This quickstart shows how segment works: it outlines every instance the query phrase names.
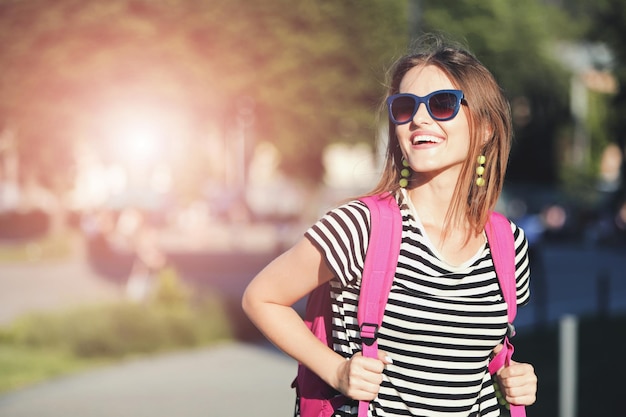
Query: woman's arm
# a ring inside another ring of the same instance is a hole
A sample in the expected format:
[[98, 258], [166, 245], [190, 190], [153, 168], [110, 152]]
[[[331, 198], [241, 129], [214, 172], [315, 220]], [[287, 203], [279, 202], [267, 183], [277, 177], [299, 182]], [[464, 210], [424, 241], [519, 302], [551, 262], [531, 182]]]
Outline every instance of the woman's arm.
[[367, 400], [373, 399], [377, 393], [382, 379], [383, 362], [357, 355], [348, 361], [328, 347], [314, 336], [297, 313], [291, 306], [318, 286], [331, 279], [332, 275], [317, 248], [307, 239], [303, 238], [296, 245], [273, 261], [254, 278], [245, 291], [242, 302], [243, 309], [252, 321], [268, 339], [287, 354], [313, 371], [329, 385], [352, 398]]

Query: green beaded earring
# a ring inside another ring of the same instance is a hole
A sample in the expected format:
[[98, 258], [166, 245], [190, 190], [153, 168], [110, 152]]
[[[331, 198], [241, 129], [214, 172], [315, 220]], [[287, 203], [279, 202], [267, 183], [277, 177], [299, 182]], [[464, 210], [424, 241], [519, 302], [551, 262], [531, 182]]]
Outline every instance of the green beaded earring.
[[483, 176], [485, 169], [484, 165], [486, 161], [486, 157], [484, 155], [480, 155], [477, 159], [478, 166], [476, 169], [476, 173], [478, 177], [476, 179], [476, 185], [480, 187], [484, 186], [485, 184], [485, 180]]
[[404, 188], [408, 185], [409, 181], [409, 177], [411, 176], [411, 172], [409, 166], [409, 164], [407, 160], [403, 158], [402, 160], [402, 164], [403, 168], [400, 172], [401, 178], [399, 181], [400, 188]]

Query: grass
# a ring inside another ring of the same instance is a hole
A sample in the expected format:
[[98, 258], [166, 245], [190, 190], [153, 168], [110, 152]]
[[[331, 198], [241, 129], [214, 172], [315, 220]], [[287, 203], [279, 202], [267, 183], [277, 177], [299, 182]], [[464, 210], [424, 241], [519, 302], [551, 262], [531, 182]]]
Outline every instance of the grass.
[[77, 357], [67, 352], [57, 349], [47, 349], [10, 345], [0, 345], [0, 392], [10, 391], [47, 380], [56, 377], [109, 363], [112, 360], [90, 358], [86, 359]]

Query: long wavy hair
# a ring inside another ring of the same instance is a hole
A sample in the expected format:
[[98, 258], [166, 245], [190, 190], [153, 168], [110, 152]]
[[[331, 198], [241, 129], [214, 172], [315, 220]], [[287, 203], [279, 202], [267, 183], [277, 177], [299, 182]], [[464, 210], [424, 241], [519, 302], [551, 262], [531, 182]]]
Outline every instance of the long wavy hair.
[[[502, 190], [512, 142], [512, 129], [510, 105], [503, 92], [491, 72], [473, 55], [465, 49], [457, 45], [445, 42], [441, 38], [435, 37], [424, 43], [418, 51], [404, 56], [395, 62], [388, 75], [388, 87], [387, 96], [399, 93], [400, 83], [407, 72], [417, 66], [435, 66], [444, 72], [456, 88], [463, 91], [465, 99], [463, 104], [468, 118], [470, 142], [468, 157], [463, 165], [446, 218], [443, 230], [448, 231], [454, 226], [462, 226], [468, 223], [475, 233], [480, 233], [484, 228], [490, 212], [494, 209]], [[396, 127], [389, 119], [388, 124], [388, 142], [384, 169], [379, 182], [370, 194], [375, 194], [387, 191], [396, 192], [400, 189], [399, 182], [403, 156], [396, 133]], [[480, 187], [475, 184], [478, 155], [484, 155], [486, 159], [484, 175], [485, 185]], [[380, 114], [387, 114], [384, 101]], [[466, 238], [470, 238], [469, 232]]]

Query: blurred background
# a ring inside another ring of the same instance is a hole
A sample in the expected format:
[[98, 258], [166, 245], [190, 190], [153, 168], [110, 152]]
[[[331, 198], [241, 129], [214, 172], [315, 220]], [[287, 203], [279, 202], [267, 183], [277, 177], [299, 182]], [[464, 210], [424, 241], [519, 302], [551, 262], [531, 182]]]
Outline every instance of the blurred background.
[[[48, 378], [141, 354], [209, 346], [223, 340], [263, 345], [263, 339], [243, 316], [239, 304], [243, 289], [258, 270], [296, 240], [321, 214], [340, 201], [368, 190], [377, 180], [385, 144], [380, 137], [387, 119], [379, 111], [387, 68], [422, 32], [441, 32], [467, 45], [498, 79], [512, 104], [515, 138], [506, 185], [498, 208], [525, 229], [531, 244], [533, 299], [518, 315], [518, 359], [535, 363], [540, 379], [539, 399], [530, 416], [619, 416], [620, 385], [609, 376], [626, 370], [603, 351], [626, 340], [626, 117], [626, 3], [620, 0], [437, 1], [405, 0], [286, 1], [197, 0], [0, 0], [0, 390], [6, 394]], [[563, 390], [561, 324], [563, 317], [576, 317], [575, 406], [567, 415], [558, 390]]]

